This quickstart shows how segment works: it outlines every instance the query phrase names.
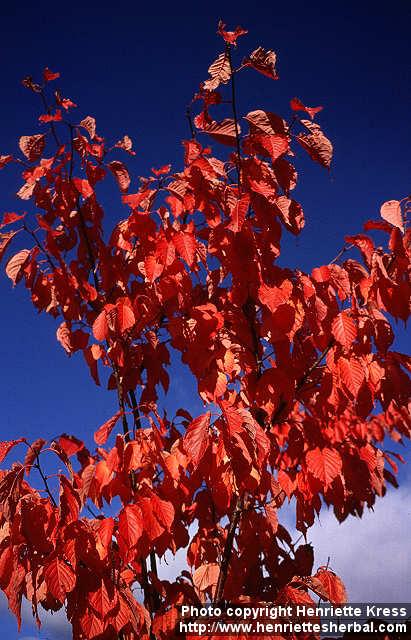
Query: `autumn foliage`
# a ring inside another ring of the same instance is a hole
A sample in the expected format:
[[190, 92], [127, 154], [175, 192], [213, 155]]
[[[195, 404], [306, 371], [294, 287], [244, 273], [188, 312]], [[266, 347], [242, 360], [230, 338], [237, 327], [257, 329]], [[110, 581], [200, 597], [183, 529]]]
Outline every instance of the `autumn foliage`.
[[[166, 165], [137, 180], [127, 170], [127, 154], [134, 154], [132, 140], [126, 135], [116, 143], [101, 136], [94, 118], [77, 116], [76, 104], [54, 88], [60, 75], [46, 68], [39, 84], [27, 76], [22, 84], [39, 97], [41, 133], [20, 137], [17, 154], [0, 156], [0, 168], [18, 162], [24, 182], [18, 186], [19, 212], [5, 213], [1, 225], [1, 256], [19, 241], [21, 249], [7, 254], [5, 271], [13, 284], [24, 283], [36, 308], [57, 318], [57, 339], [67, 354], [82, 357], [96, 385], [105, 380], [113, 394], [113, 415], [102, 426], [92, 425], [96, 447], [90, 451], [74, 434], [32, 442], [17, 437], [0, 443], [0, 461], [17, 445], [22, 448], [22, 462], [0, 472], [0, 584], [19, 623], [22, 597], [28, 598], [39, 623], [38, 607], [55, 612], [64, 606], [76, 639], [147, 638], [162, 640], [174, 638], [178, 604], [210, 601], [306, 603], [318, 598], [338, 604], [347, 598], [342, 582], [329, 567], [314, 567], [311, 545], [295, 543], [276, 515], [285, 501], [294, 500], [297, 530], [305, 534], [322, 508], [331, 505], [338, 520], [360, 515], [386, 492], [386, 482], [396, 485], [397, 455], [385, 451], [387, 437], [397, 442], [411, 436], [409, 357], [392, 349], [394, 334], [391, 319], [407, 322], [410, 311], [410, 231], [405, 227], [410, 200], [385, 202], [378, 220], [365, 222], [364, 231], [346, 238], [339, 254], [309, 273], [278, 266], [282, 233], [300, 234], [304, 226], [303, 208], [292, 196], [298, 178], [294, 163], [305, 153], [328, 171], [334, 148], [317, 122], [322, 107], [308, 107], [293, 97], [287, 119], [261, 108], [243, 115], [236, 108], [237, 77], [254, 71], [277, 81], [276, 53], [260, 47], [237, 62], [237, 38], [247, 32], [241, 27], [230, 33], [219, 24], [222, 48], [187, 112], [192, 137], [184, 142], [184, 163], [181, 172]], [[159, 388], [168, 393], [170, 365], [177, 351], [195, 378], [205, 413], [193, 416], [186, 406], [170, 417], [158, 401]], [[117, 183], [125, 215], [107, 235], [99, 192], [104, 181]], [[157, 558], [182, 548], [187, 550], [187, 566], [174, 582], [164, 580], [157, 574]], [[42, 460], [54, 457], [59, 474], [59, 493], [52, 490]], [[385, 246], [375, 245], [374, 231], [380, 232]], [[115, 498], [122, 504], [116, 514], [109, 506]], [[214, 143], [222, 157], [215, 156], [209, 145]]]

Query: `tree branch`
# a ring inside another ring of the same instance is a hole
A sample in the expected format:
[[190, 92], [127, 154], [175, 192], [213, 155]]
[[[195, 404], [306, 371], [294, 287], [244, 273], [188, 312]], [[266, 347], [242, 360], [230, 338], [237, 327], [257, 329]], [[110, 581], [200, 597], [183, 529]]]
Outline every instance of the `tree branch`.
[[231, 101], [235, 128], [236, 141], [237, 163], [237, 170], [239, 191], [241, 192], [241, 155], [240, 138], [240, 134], [238, 122], [238, 116], [236, 102], [236, 98], [235, 75], [236, 72], [233, 68], [232, 62], [231, 49], [232, 45], [227, 44], [226, 50], [230, 66], [231, 74], [231, 91], [232, 97]]
[[240, 495], [236, 497], [234, 508], [231, 515], [228, 533], [224, 548], [216, 590], [214, 600], [218, 605], [222, 600], [230, 562], [232, 554], [235, 535], [238, 524], [239, 524], [244, 504], [244, 497]]

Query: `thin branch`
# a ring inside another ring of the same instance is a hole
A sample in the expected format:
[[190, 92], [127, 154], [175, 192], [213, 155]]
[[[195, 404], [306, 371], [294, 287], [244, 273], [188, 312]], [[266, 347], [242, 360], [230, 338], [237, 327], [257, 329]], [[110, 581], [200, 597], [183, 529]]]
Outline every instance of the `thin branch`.
[[236, 101], [235, 74], [236, 72], [233, 68], [232, 62], [231, 49], [232, 45], [227, 44], [227, 54], [230, 66], [231, 74], [231, 88], [232, 100], [231, 100], [235, 130], [236, 140], [237, 162], [237, 169], [239, 190], [241, 193], [241, 155], [240, 138], [240, 134], [238, 122], [238, 117]]
[[342, 256], [343, 254], [355, 246], [352, 244], [347, 244], [349, 245], [344, 245], [343, 247], [338, 253], [333, 260], [330, 261], [329, 264], [333, 264], [339, 260]]
[[132, 407], [132, 411], [134, 419], [134, 430], [133, 434], [135, 440], [136, 437], [136, 430], [141, 427], [142, 416], [141, 416], [137, 402], [136, 396], [134, 390], [130, 390], [129, 393], [130, 400]]
[[334, 341], [332, 338], [329, 343], [322, 353], [320, 353], [315, 362], [311, 365], [307, 371], [296, 385], [296, 392], [300, 391], [303, 386], [315, 369], [319, 366], [323, 359], [334, 345]]
[[87, 229], [84, 218], [81, 208], [79, 199], [78, 197], [77, 204], [77, 209], [79, 216], [81, 229], [86, 246], [89, 261], [93, 276], [96, 291], [99, 291], [99, 284], [97, 276], [97, 270], [93, 252], [89, 237], [88, 236]]
[[44, 473], [41, 467], [38, 453], [37, 452], [36, 459], [36, 464], [32, 466], [34, 466], [38, 471], [42, 479], [45, 489], [51, 500], [54, 506], [56, 507], [58, 506], [56, 501], [52, 493], [48, 484], [47, 478]]
[[190, 106], [187, 106], [186, 111], [186, 117], [188, 121], [191, 135], [192, 139], [196, 140], [196, 133], [193, 124], [191, 110]]
[[[297, 382], [295, 390], [296, 391], [295, 396], [299, 393], [315, 369], [319, 366], [323, 359], [327, 354], [334, 344], [334, 340], [331, 340], [323, 352], [319, 354], [319, 355], [313, 364], [309, 368], [298, 382]], [[281, 400], [279, 405], [276, 411], [272, 417], [270, 425], [274, 425], [280, 418], [282, 414], [288, 405], [287, 401]]]
[[237, 527], [239, 523], [244, 505], [244, 496], [237, 496], [234, 508], [231, 515], [228, 533], [223, 553], [214, 600], [218, 604], [222, 602], [224, 589], [228, 573], [228, 570], [232, 554], [235, 535]]
[[[46, 98], [44, 91], [44, 89], [42, 89], [40, 93], [44, 107], [45, 108], [48, 115], [51, 115], [51, 109], [48, 104]], [[51, 120], [50, 124], [52, 133], [58, 148], [62, 145], [61, 144], [57, 135], [56, 130], [56, 129], [53, 122]]]
[[56, 267], [53, 262], [50, 255], [37, 237], [36, 233], [27, 227], [26, 223], [24, 221], [23, 226], [24, 230], [32, 237], [38, 247], [46, 257], [47, 261], [49, 264], [52, 270], [55, 271]]

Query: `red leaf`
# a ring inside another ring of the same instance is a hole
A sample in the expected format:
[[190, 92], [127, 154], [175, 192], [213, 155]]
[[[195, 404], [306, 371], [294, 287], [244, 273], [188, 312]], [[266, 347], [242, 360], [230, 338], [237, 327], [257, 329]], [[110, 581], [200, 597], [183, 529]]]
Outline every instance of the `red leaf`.
[[39, 438], [34, 441], [28, 449], [25, 458], [24, 462], [24, 466], [27, 467], [25, 472], [27, 476], [29, 475], [31, 466], [38, 456], [41, 450], [46, 442], [43, 438]]
[[250, 154], [256, 154], [271, 158], [271, 161], [274, 163], [289, 150], [289, 140], [285, 135], [275, 134], [270, 135], [261, 133], [262, 134], [250, 134], [244, 141], [244, 152]]
[[115, 160], [109, 163], [108, 166], [110, 170], [116, 178], [118, 185], [121, 191], [124, 192], [128, 190], [130, 183], [130, 177], [127, 169], [121, 161]]
[[139, 507], [134, 504], [124, 506], [120, 513], [119, 518], [119, 523], [118, 527], [119, 531], [119, 545], [121, 550], [126, 553], [138, 543], [143, 531], [144, 524], [142, 513]]
[[265, 505], [266, 519], [270, 527], [273, 534], [276, 534], [278, 528], [278, 524], [277, 509], [274, 503], [270, 503]]
[[329, 267], [325, 265], [324, 266], [318, 267], [313, 269], [312, 274], [312, 279], [319, 283], [329, 282], [331, 276]]
[[78, 520], [81, 507], [81, 500], [78, 492], [66, 477], [60, 474], [60, 504], [61, 518], [65, 525]]
[[338, 363], [341, 379], [348, 391], [356, 398], [363, 382], [365, 376], [364, 369], [361, 363], [355, 358], [348, 359], [344, 358], [339, 358]]
[[167, 175], [170, 172], [171, 168], [171, 164], [167, 164], [159, 168], [160, 169], [151, 168], [152, 173], [156, 176], [158, 177], [163, 175]]
[[128, 302], [124, 300], [119, 300], [116, 304], [117, 313], [116, 322], [118, 330], [122, 333], [133, 327], [136, 321], [135, 316], [133, 310]]
[[224, 41], [235, 46], [236, 46], [236, 42], [237, 38], [248, 33], [248, 31], [239, 26], [236, 27], [234, 31], [225, 31], [226, 25], [220, 20], [218, 24], [218, 29], [217, 33], [222, 37], [223, 37]]
[[40, 116], [39, 117], [39, 121], [44, 123], [57, 122], [62, 120], [62, 113], [60, 109], [56, 110], [54, 114], [44, 114]]
[[57, 339], [68, 354], [72, 354], [71, 337], [71, 332], [66, 322], [62, 322], [59, 326], [56, 332]]
[[54, 598], [63, 604], [66, 599], [66, 595], [74, 589], [76, 582], [76, 576], [72, 568], [63, 560], [57, 557], [55, 557], [50, 563], [46, 565], [44, 572], [44, 578], [49, 591]]
[[181, 257], [190, 267], [193, 266], [195, 257], [196, 249], [196, 241], [193, 233], [183, 231], [179, 231], [174, 234], [172, 239], [177, 251]]
[[250, 204], [250, 195], [247, 193], [242, 193], [239, 198], [232, 190], [230, 190], [226, 199], [230, 217], [230, 221], [227, 227], [229, 229], [236, 233], [240, 231], [244, 223]]
[[59, 447], [63, 450], [67, 457], [69, 457], [75, 454], [84, 449], [84, 443], [72, 435], [62, 434], [57, 440]]
[[[196, 117], [195, 122], [196, 126], [206, 133], [212, 136], [216, 141], [229, 146], [236, 146], [236, 130], [235, 121], [231, 118], [227, 118], [219, 122], [213, 121], [203, 123], [198, 119]], [[238, 131], [240, 134], [240, 129], [238, 125]]]
[[4, 168], [7, 164], [13, 161], [13, 156], [11, 155], [0, 155], [0, 170]]
[[274, 313], [280, 305], [287, 303], [292, 293], [293, 286], [290, 280], [284, 280], [280, 287], [270, 287], [263, 283], [258, 290], [259, 299], [261, 303], [268, 307], [271, 312]]
[[83, 127], [88, 133], [92, 141], [95, 137], [96, 133], [96, 123], [95, 119], [91, 116], [88, 116], [82, 120], [79, 124], [79, 126]]
[[22, 152], [31, 163], [39, 159], [41, 156], [45, 147], [45, 135], [41, 134], [35, 134], [37, 135], [26, 136], [22, 136], [19, 141], [19, 146]]
[[184, 437], [184, 449], [195, 466], [198, 466], [204, 455], [209, 445], [209, 433], [210, 419], [211, 415], [210, 412], [206, 412], [206, 413], [194, 419], [188, 427]]
[[391, 200], [386, 202], [381, 206], [380, 213], [382, 218], [394, 226], [400, 229], [403, 234], [404, 232], [404, 224], [402, 216], [401, 207], [401, 203], [396, 200]]
[[121, 416], [123, 412], [119, 411], [102, 425], [99, 428], [94, 434], [94, 439], [97, 445], [101, 445], [105, 444], [117, 422]]
[[0, 228], [2, 228], [6, 226], [24, 218], [26, 214], [20, 214], [22, 215], [12, 212], [8, 212], [4, 214], [2, 222], [0, 224]]
[[308, 153], [312, 159], [327, 168], [329, 168], [332, 160], [333, 152], [333, 147], [331, 142], [324, 134], [318, 125], [306, 120], [300, 121], [310, 130], [310, 134], [298, 134], [297, 139], [300, 144]]
[[211, 598], [213, 597], [218, 580], [220, 568], [218, 563], [210, 563], [206, 564], [203, 564], [197, 568], [192, 577], [193, 583], [196, 590], [200, 597], [206, 592], [211, 592]]
[[46, 67], [43, 72], [43, 78], [46, 83], [54, 80], [59, 78], [60, 77], [60, 73], [51, 71], [50, 69]]
[[11, 279], [14, 286], [20, 280], [23, 275], [24, 268], [31, 254], [31, 251], [27, 249], [23, 249], [12, 257], [7, 263], [6, 268], [6, 272], [7, 276]]
[[340, 578], [331, 571], [327, 569], [320, 569], [312, 579], [314, 585], [318, 581], [322, 587], [323, 593], [332, 604], [345, 604], [347, 601], [347, 596], [345, 588]]
[[6, 251], [9, 244], [15, 235], [16, 235], [17, 231], [11, 231], [9, 232], [0, 234], [0, 260], [2, 259], [4, 254]]
[[89, 601], [91, 606], [103, 621], [113, 610], [118, 608], [118, 598], [117, 593], [114, 589], [114, 584], [107, 579], [103, 577], [100, 584], [99, 588], [90, 593]]
[[208, 91], [214, 91], [221, 84], [225, 84], [230, 81], [231, 75], [231, 67], [229, 57], [227, 52], [225, 52], [220, 54], [216, 60], [212, 63], [207, 72], [210, 74], [210, 79], [203, 83], [203, 87]]
[[298, 235], [304, 227], [305, 223], [303, 211], [300, 204], [294, 200], [286, 197], [287, 196], [280, 196], [276, 199], [275, 203], [280, 213], [281, 219], [288, 230], [295, 235]]
[[275, 69], [276, 59], [275, 51], [267, 50], [261, 47], [259, 47], [251, 53], [249, 57], [244, 59], [242, 64], [245, 66], [251, 67], [266, 76], [274, 80], [279, 79]]
[[150, 255], [145, 258], [144, 262], [139, 263], [138, 267], [141, 272], [145, 277], [147, 282], [152, 283], [160, 276], [164, 269], [164, 265], [158, 262], [154, 255]]
[[314, 107], [307, 107], [297, 98], [293, 98], [290, 102], [290, 106], [293, 111], [304, 111], [309, 115], [311, 119], [314, 119], [315, 115], [323, 109], [323, 107], [322, 106]]
[[262, 110], [256, 110], [248, 113], [244, 118], [250, 124], [250, 134], [264, 134], [270, 136], [277, 135], [288, 136], [288, 128], [284, 119], [274, 113]]
[[107, 304], [97, 317], [94, 322], [92, 326], [93, 335], [95, 336], [96, 340], [103, 341], [107, 339], [109, 335], [109, 331], [112, 327], [109, 322], [110, 318], [109, 314], [114, 312], [116, 315], [117, 311], [115, 306], [111, 304]]
[[18, 444], [25, 441], [24, 437], [16, 440], [6, 441], [0, 442], [0, 463], [3, 462], [3, 461], [11, 449], [15, 447]]
[[357, 336], [357, 327], [355, 323], [351, 317], [345, 312], [341, 312], [334, 320], [332, 324], [332, 333], [337, 342], [347, 349], [352, 345], [355, 340]]
[[325, 486], [329, 486], [336, 477], [341, 473], [342, 467], [342, 460], [340, 455], [336, 449], [325, 448], [321, 449], [317, 447], [313, 450], [307, 452], [306, 457], [307, 469], [313, 476], [321, 481]]
[[95, 353], [93, 350], [93, 346], [89, 346], [83, 350], [84, 359], [89, 367], [92, 376], [96, 384], [100, 385], [98, 373], [98, 368], [97, 363], [98, 357], [95, 357]]
[[72, 181], [76, 189], [80, 194], [84, 198], [86, 199], [90, 197], [94, 194], [94, 190], [88, 180], [84, 179], [77, 178], [73, 178]]
[[126, 135], [114, 145], [115, 148], [119, 148], [127, 152], [131, 155], [135, 155], [135, 153], [132, 149], [133, 144], [132, 141], [129, 136]]

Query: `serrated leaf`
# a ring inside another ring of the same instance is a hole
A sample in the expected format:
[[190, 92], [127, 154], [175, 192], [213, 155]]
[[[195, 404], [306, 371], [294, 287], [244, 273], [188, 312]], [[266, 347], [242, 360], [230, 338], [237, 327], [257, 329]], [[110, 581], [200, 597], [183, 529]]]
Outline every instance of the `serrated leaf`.
[[403, 234], [404, 232], [404, 224], [402, 216], [401, 207], [401, 203], [397, 200], [391, 200], [386, 202], [381, 206], [380, 213], [382, 218], [394, 226], [400, 229]]
[[45, 568], [44, 573], [44, 578], [48, 588], [52, 596], [62, 604], [66, 599], [67, 593], [70, 593], [74, 589], [76, 582], [76, 576], [72, 568], [63, 560], [56, 556]]
[[318, 447], [307, 452], [306, 457], [307, 468], [312, 475], [319, 480], [326, 486], [329, 486], [337, 476], [341, 473], [342, 467], [342, 460], [338, 450], [325, 447], [322, 449], [318, 448]]
[[212, 91], [218, 88], [219, 84], [226, 84], [230, 80], [231, 74], [231, 70], [229, 58], [227, 52], [225, 52], [220, 54], [214, 62], [210, 66], [208, 70], [211, 78], [203, 83], [204, 88], [208, 91]]
[[94, 434], [94, 439], [97, 445], [101, 445], [105, 444], [115, 426], [122, 414], [120, 410], [116, 414], [109, 419], [102, 425], [99, 428]]
[[262, 47], [259, 47], [246, 58], [242, 62], [243, 66], [251, 67], [260, 73], [274, 80], [279, 79], [275, 68], [276, 60], [276, 56], [275, 52], [271, 50], [267, 50]]
[[19, 145], [20, 149], [25, 156], [30, 162], [34, 162], [40, 158], [42, 154], [45, 147], [45, 134], [36, 134], [29, 136], [22, 136], [19, 141]]
[[193, 233], [182, 231], [177, 231], [173, 236], [173, 243], [178, 253], [185, 262], [191, 267], [194, 263], [196, 248], [196, 241]]
[[3, 461], [9, 452], [13, 448], [20, 443], [25, 441], [24, 438], [21, 438], [13, 440], [0, 442], [0, 463], [3, 462]]
[[329, 169], [333, 155], [333, 146], [329, 139], [324, 134], [318, 125], [306, 120], [300, 121], [310, 130], [310, 134], [298, 134], [297, 139], [300, 144], [308, 153], [313, 160], [325, 167]]
[[115, 160], [109, 163], [108, 166], [110, 170], [113, 174], [121, 191], [126, 192], [129, 187], [131, 182], [129, 173], [125, 165], [121, 161]]
[[364, 380], [365, 377], [364, 366], [354, 357], [350, 359], [344, 358], [339, 358], [338, 363], [341, 379], [344, 385], [354, 398], [356, 398]]
[[194, 419], [188, 427], [183, 440], [184, 445], [184, 449], [195, 466], [197, 466], [201, 461], [208, 447], [210, 438], [209, 437], [209, 430], [211, 413], [208, 412]]
[[31, 251], [27, 249], [23, 249], [12, 257], [6, 264], [6, 273], [8, 277], [13, 281], [13, 285], [17, 284], [23, 275], [23, 270], [31, 254]]
[[216, 563], [209, 563], [207, 564], [203, 564], [197, 568], [192, 577], [194, 586], [196, 590], [200, 597], [207, 591], [211, 591], [211, 594], [214, 595], [216, 586], [218, 581], [220, 566]]
[[347, 349], [351, 346], [356, 339], [357, 335], [357, 327], [353, 319], [345, 312], [341, 312], [334, 320], [332, 324], [332, 333], [336, 341], [340, 344]]

